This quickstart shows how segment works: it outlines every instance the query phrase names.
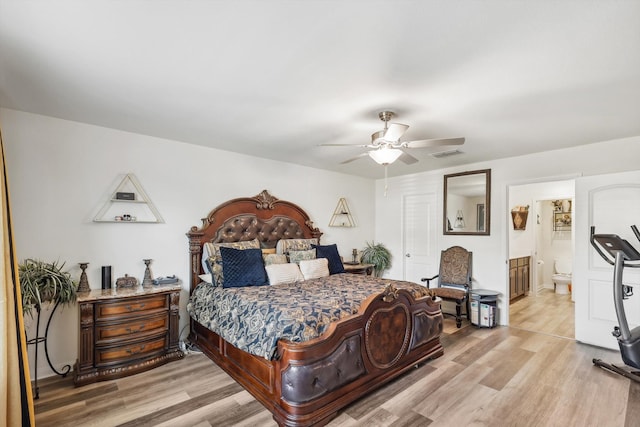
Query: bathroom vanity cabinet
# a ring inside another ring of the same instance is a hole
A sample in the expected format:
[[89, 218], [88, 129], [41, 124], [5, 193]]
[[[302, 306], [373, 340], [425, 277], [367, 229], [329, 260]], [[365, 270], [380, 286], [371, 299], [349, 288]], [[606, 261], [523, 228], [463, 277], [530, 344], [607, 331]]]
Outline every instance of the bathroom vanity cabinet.
[[530, 256], [525, 257], [515, 258], [509, 260], [509, 275], [510, 301], [522, 296], [528, 295], [530, 287]]

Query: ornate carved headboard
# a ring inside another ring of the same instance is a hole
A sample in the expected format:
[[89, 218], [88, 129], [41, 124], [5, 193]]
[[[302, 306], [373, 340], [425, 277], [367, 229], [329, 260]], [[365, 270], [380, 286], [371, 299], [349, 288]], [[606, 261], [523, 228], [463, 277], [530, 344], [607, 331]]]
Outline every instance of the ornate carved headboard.
[[313, 224], [307, 213], [295, 204], [287, 201], [280, 200], [269, 194], [266, 189], [254, 197], [238, 198], [230, 200], [213, 209], [202, 221], [202, 227], [193, 226], [188, 233], [190, 257], [190, 291], [200, 282], [199, 276], [202, 272], [201, 258], [202, 254], [202, 247], [205, 242], [233, 242], [258, 239], [264, 248], [273, 248], [279, 239], [304, 238], [319, 238], [322, 234]]

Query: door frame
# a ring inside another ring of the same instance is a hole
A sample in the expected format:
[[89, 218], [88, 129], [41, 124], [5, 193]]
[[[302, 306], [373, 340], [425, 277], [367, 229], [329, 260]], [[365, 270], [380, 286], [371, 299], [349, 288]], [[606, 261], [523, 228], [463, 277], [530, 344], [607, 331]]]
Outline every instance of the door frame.
[[[510, 324], [509, 277], [509, 264], [510, 242], [509, 236], [511, 224], [512, 223], [509, 204], [510, 198], [510, 188], [513, 187], [531, 184], [538, 184], [551, 183], [561, 181], [575, 180], [583, 176], [581, 173], [572, 173], [574, 174], [559, 175], [510, 181], [505, 184], [505, 212], [503, 213], [505, 220], [503, 226], [504, 246], [504, 253], [506, 257], [505, 262], [505, 285], [503, 290], [505, 296], [504, 301], [505, 301], [504, 308], [500, 314], [501, 322], [507, 326]], [[575, 221], [572, 221], [572, 251], [575, 255]], [[532, 264], [529, 268], [535, 268], [537, 261], [537, 254], [532, 257]]]

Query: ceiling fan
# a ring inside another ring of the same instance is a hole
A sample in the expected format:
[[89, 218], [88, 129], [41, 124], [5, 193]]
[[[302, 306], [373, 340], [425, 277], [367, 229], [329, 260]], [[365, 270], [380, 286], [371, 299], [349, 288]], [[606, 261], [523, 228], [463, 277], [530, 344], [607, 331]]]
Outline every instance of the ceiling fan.
[[453, 138], [445, 138], [405, 141], [399, 141], [409, 127], [408, 125], [388, 122], [396, 115], [391, 111], [383, 111], [379, 113], [379, 117], [384, 123], [384, 129], [373, 133], [371, 136], [371, 143], [367, 144], [338, 144], [328, 143], [319, 145], [326, 146], [353, 146], [365, 148], [370, 148], [371, 150], [354, 157], [341, 162], [341, 164], [346, 164], [361, 158], [368, 156], [381, 165], [387, 165], [399, 160], [406, 164], [411, 164], [415, 163], [419, 160], [405, 151], [407, 149], [462, 145], [465, 141], [465, 137]]

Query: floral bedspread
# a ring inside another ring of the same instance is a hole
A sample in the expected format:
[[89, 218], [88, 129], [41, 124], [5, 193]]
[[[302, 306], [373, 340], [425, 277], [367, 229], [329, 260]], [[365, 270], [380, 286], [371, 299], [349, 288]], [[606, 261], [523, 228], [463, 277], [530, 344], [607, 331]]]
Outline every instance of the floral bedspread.
[[409, 290], [417, 298], [427, 295], [427, 288], [414, 283], [402, 281], [393, 281], [361, 275], [343, 273], [296, 283], [271, 286], [253, 286], [237, 288], [229, 288], [215, 287], [208, 283], [200, 283], [193, 291], [187, 305], [187, 311], [194, 320], [211, 330], [236, 347], [250, 353], [270, 360], [275, 355], [278, 340], [282, 338], [294, 342], [304, 342], [319, 336], [326, 330], [331, 322], [358, 312], [361, 303], [370, 295], [382, 292], [389, 283], [393, 283], [396, 288]]

